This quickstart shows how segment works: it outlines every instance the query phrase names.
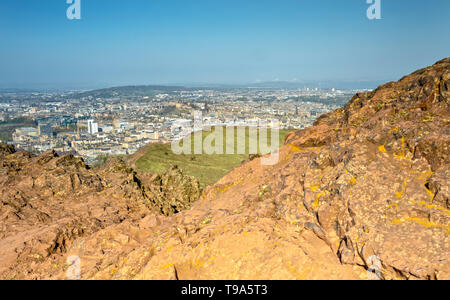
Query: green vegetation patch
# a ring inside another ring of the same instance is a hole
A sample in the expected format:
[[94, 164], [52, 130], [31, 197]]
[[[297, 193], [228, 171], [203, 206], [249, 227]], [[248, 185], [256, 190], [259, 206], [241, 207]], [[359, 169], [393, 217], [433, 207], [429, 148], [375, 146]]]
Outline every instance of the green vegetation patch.
[[[158, 144], [152, 145], [148, 147], [148, 151], [136, 162], [137, 169], [144, 172], [161, 174], [167, 170], [171, 166], [176, 165], [183, 170], [184, 174], [197, 178], [200, 182], [202, 187], [206, 187], [215, 183], [224, 176], [232, 169], [239, 166], [244, 161], [249, 159], [249, 147], [250, 141], [254, 142], [255, 138], [250, 138], [250, 131], [246, 127], [245, 134], [245, 154], [215, 154], [211, 155], [203, 154], [198, 155], [192, 154], [184, 154], [178, 155], [173, 153], [170, 143], [164, 145]], [[285, 136], [290, 130], [279, 130], [279, 147], [283, 145]], [[267, 134], [268, 147], [275, 148], [270, 146], [271, 135], [269, 130]], [[205, 131], [203, 134], [203, 140], [212, 133], [212, 131]], [[234, 139], [234, 153], [237, 153], [237, 139]], [[224, 153], [226, 148], [226, 133], [224, 130]], [[193, 151], [193, 138], [191, 135], [191, 143]], [[234, 137], [237, 137], [237, 130], [235, 129]], [[259, 146], [259, 134], [256, 138]], [[261, 152], [258, 146], [258, 152]]]

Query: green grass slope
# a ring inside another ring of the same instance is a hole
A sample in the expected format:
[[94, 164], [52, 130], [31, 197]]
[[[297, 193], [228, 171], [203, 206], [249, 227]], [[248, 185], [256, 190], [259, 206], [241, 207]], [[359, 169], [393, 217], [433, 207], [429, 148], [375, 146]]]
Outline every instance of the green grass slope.
[[[177, 165], [187, 175], [192, 176], [198, 179], [203, 187], [211, 185], [215, 183], [224, 176], [232, 169], [239, 166], [241, 163], [249, 158], [249, 147], [250, 141], [254, 142], [255, 138], [250, 137], [248, 127], [245, 131], [245, 154], [215, 154], [211, 155], [203, 154], [199, 155], [191, 154], [184, 154], [178, 155], [173, 153], [170, 144], [159, 144], [151, 145], [146, 148], [147, 152], [136, 161], [136, 166], [138, 170], [150, 173], [161, 173], [167, 170], [170, 166]], [[285, 135], [291, 131], [286, 130], [280, 130], [279, 135], [279, 147], [283, 146]], [[271, 135], [269, 130], [267, 136], [268, 145], [272, 149], [278, 147], [270, 145]], [[203, 141], [212, 132], [206, 130], [203, 134]], [[234, 152], [237, 153], [237, 139], [234, 139]], [[224, 131], [224, 144], [226, 143], [226, 134]], [[237, 129], [234, 136], [237, 137]], [[257, 140], [259, 146], [259, 134]], [[258, 146], [258, 152], [261, 152]], [[226, 146], [224, 145], [224, 152]]]

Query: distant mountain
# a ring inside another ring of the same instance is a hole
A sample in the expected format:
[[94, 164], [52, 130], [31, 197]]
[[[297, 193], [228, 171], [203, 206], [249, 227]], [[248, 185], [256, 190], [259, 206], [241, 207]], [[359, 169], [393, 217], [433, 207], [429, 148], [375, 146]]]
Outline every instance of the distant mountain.
[[382, 81], [270, 81], [268, 82], [261, 82], [253, 83], [248, 85], [249, 87], [264, 88], [269, 88], [292, 89], [301, 89], [307, 87], [312, 88], [329, 89], [333, 88], [340, 89], [372, 89], [382, 84]]
[[13, 93], [17, 94], [22, 93], [34, 93], [39, 91], [34, 89], [29, 89], [11, 88], [0, 88], [0, 94], [6, 94]]

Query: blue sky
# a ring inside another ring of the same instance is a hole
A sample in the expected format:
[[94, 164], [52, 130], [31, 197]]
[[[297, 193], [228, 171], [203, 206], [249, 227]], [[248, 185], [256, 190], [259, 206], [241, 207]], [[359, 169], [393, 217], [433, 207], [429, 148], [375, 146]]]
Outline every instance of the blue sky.
[[365, 0], [131, 0], [81, 0], [82, 20], [70, 20], [66, 18], [66, 0], [0, 0], [0, 87], [87, 88], [132, 84], [209, 83], [246, 83], [277, 80], [322, 81], [327, 80], [350, 81], [384, 81], [397, 79], [406, 74], [450, 55], [450, 0], [382, 0], [382, 20], [367, 20], [366, 11], [369, 6]]

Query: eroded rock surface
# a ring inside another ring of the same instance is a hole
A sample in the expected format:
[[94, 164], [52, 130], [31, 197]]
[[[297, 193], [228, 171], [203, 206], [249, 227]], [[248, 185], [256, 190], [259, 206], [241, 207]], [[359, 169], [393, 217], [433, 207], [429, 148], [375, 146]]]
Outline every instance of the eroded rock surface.
[[[30, 279], [41, 278], [38, 265], [51, 263], [54, 268], [61, 265], [57, 262], [77, 238], [88, 236], [98, 231], [123, 222], [139, 222], [150, 214], [173, 214], [189, 207], [194, 198], [199, 196], [199, 191], [194, 192], [199, 183], [181, 173], [169, 172], [161, 177], [170, 180], [175, 178], [179, 186], [166, 186], [166, 182], [154, 183], [150, 186], [145, 186], [136, 172], [117, 159], [110, 160], [106, 166], [98, 170], [92, 170], [80, 159], [69, 155], [60, 157], [52, 150], [37, 157], [25, 152], [15, 152], [13, 147], [2, 146], [0, 154], [0, 219], [0, 278], [25, 278]], [[156, 195], [166, 190], [171, 197], [170, 207], [165, 206]], [[182, 193], [191, 185], [190, 193]], [[52, 279], [52, 270], [47, 275]]]

